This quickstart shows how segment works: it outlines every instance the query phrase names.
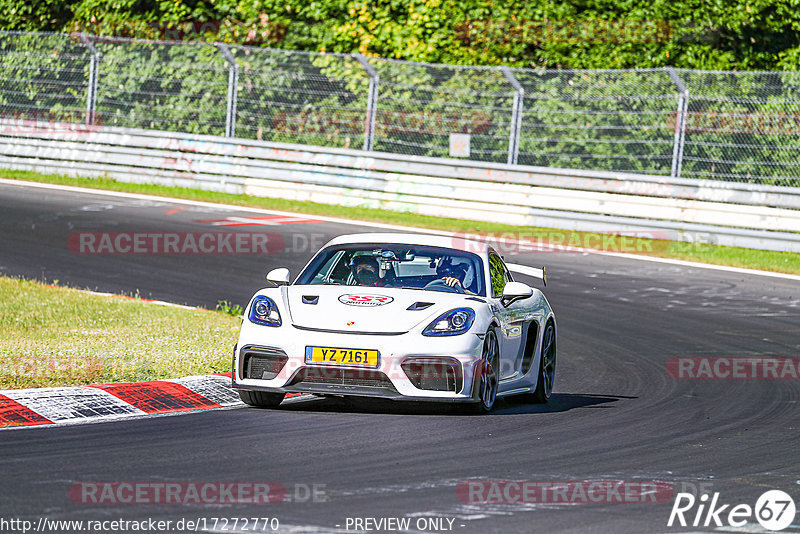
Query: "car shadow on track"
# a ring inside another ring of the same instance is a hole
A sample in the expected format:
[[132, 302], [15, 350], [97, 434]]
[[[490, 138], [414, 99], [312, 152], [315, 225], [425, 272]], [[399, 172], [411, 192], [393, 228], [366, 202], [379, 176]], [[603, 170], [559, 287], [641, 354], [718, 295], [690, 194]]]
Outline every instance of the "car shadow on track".
[[612, 404], [622, 399], [635, 399], [639, 397], [589, 394], [553, 393], [547, 404], [536, 404], [527, 402], [519, 397], [510, 397], [497, 405], [493, 413], [498, 414], [519, 414], [550, 413], [563, 412], [578, 408], [607, 409], [613, 408]]
[[[330, 412], [399, 415], [469, 415], [467, 407], [463, 405], [419, 402], [400, 402], [381, 399], [350, 397], [305, 397], [282, 403], [280, 410], [300, 412]], [[493, 411], [488, 416], [530, 414], [558, 413], [580, 408], [601, 409], [613, 408], [612, 404], [621, 399], [634, 399], [638, 397], [586, 394], [554, 393], [547, 404], [533, 404], [514, 397], [499, 400]]]

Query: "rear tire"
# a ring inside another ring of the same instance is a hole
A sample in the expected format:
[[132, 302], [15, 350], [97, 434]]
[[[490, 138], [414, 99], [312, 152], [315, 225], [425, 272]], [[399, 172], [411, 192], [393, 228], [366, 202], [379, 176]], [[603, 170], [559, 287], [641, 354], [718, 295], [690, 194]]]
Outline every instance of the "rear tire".
[[239, 398], [247, 405], [260, 408], [276, 408], [283, 400], [286, 394], [257, 391], [238, 390]]
[[536, 390], [528, 396], [531, 402], [540, 404], [547, 403], [551, 396], [555, 377], [556, 359], [556, 334], [553, 322], [548, 322], [544, 332], [540, 362]]

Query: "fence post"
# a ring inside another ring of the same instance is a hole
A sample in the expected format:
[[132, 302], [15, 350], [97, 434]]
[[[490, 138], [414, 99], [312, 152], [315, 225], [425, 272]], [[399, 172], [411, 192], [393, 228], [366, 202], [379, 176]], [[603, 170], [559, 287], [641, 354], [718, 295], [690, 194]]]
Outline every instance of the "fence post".
[[81, 33], [81, 41], [87, 48], [91, 54], [89, 76], [87, 91], [86, 106], [86, 113], [85, 124], [94, 126], [95, 120], [97, 85], [99, 65], [99, 54], [96, 48], [85, 33]]
[[353, 54], [365, 70], [369, 77], [368, 99], [365, 125], [363, 150], [368, 151], [372, 151], [374, 146], [374, 141], [376, 118], [377, 108], [379, 77], [377, 72], [374, 68], [362, 54]]
[[507, 81], [511, 84], [515, 91], [513, 97], [511, 124], [510, 125], [508, 156], [507, 164], [517, 164], [519, 151], [519, 138], [521, 133], [524, 92], [524, 88], [519, 82], [507, 66], [502, 66], [501, 70]]
[[225, 137], [235, 137], [235, 130], [237, 111], [238, 87], [238, 77], [239, 71], [238, 64], [225, 43], [214, 43], [229, 64], [227, 102], [225, 132]]
[[673, 67], [669, 66], [664, 68], [679, 92], [677, 112], [675, 126], [672, 163], [671, 172], [671, 177], [680, 178], [684, 149], [686, 125], [686, 116], [688, 112], [689, 89]]

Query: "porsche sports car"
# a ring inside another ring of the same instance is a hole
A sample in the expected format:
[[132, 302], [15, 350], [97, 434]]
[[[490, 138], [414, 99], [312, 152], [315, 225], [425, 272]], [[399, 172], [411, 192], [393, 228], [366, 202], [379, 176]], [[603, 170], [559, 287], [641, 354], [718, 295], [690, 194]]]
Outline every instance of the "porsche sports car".
[[276, 407], [288, 392], [300, 392], [326, 395], [379, 397], [398, 400], [460, 402], [476, 412], [490, 412], [499, 396], [526, 395], [535, 403], [549, 400], [555, 379], [557, 322], [544, 293], [512, 278], [511, 270], [546, 280], [544, 270], [506, 263], [494, 249], [484, 243], [457, 238], [410, 234], [369, 233], [336, 237], [319, 250], [291, 284], [287, 268], [271, 270], [266, 277], [273, 286], [259, 290], [248, 304], [233, 358], [232, 382], [244, 403], [259, 407]]

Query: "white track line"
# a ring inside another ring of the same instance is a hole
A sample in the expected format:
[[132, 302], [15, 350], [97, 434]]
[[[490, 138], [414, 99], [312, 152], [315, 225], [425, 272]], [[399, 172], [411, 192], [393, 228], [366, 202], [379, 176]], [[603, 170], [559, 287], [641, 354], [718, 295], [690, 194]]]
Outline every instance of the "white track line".
[[[111, 191], [81, 187], [6, 179], [0, 178], [0, 184], [101, 195], [122, 198], [165, 202], [192, 206], [243, 211], [255, 213], [293, 217], [304, 215], [320, 221], [401, 231], [464, 238], [466, 234], [445, 231], [339, 218], [308, 214], [303, 214], [258, 208], [189, 200], [152, 195]], [[593, 254], [688, 267], [714, 270], [740, 274], [761, 276], [800, 281], [800, 275], [796, 275], [759, 270], [718, 265], [625, 253], [601, 251], [601, 250], [559, 246], [559, 249]], [[513, 243], [514, 240], [498, 239], [498, 241]]]
[[205, 308], [184, 305], [158, 300], [149, 299], [104, 292], [99, 292], [88, 290], [71, 288], [68, 286], [52, 286], [55, 287], [69, 289], [73, 289], [82, 293], [96, 296], [120, 298], [137, 302], [143, 302], [156, 305], [178, 308], [188, 310], [205, 310]]

